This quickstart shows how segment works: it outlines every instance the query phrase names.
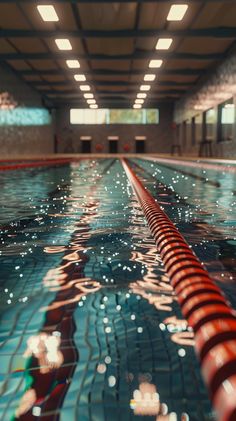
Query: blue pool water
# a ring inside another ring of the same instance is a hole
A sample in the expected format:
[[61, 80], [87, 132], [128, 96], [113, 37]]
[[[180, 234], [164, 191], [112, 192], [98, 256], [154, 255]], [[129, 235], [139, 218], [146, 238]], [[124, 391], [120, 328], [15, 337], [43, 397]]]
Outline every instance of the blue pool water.
[[[1, 247], [0, 251], [1, 277], [0, 374], [0, 420], [70, 420], [89, 421], [115, 420], [202, 421], [215, 419], [193, 347], [193, 334], [183, 317], [143, 215], [119, 160], [111, 159], [87, 160], [60, 167], [5, 171], [0, 174], [1, 192], [0, 222], [1, 226]], [[167, 166], [141, 159], [129, 161], [136, 172], [180, 230], [199, 257], [235, 306], [235, 239], [234, 174], [191, 168], [171, 164]]]

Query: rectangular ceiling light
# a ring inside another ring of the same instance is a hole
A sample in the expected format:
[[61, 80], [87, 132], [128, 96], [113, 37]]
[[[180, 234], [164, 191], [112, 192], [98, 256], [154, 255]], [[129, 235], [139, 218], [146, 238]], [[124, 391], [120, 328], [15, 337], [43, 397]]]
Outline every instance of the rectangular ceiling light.
[[141, 91], [149, 91], [151, 87], [150, 85], [141, 85], [140, 88]]
[[80, 140], [91, 140], [92, 138], [92, 136], [80, 136]]
[[91, 104], [90, 107], [92, 109], [97, 109], [98, 107], [98, 105], [96, 104]]
[[78, 60], [66, 60], [66, 63], [69, 68], [80, 68], [80, 64]]
[[145, 140], [148, 138], [145, 136], [135, 136], [135, 140]]
[[144, 77], [144, 81], [154, 81], [156, 77], [156, 75], [154, 74], [146, 74]]
[[168, 50], [170, 47], [173, 41], [173, 39], [171, 38], [160, 38], [157, 42], [156, 46], [156, 50]]
[[72, 50], [72, 47], [70, 41], [67, 39], [56, 39], [55, 42], [59, 50]]
[[186, 4], [173, 4], [170, 9], [169, 13], [167, 17], [167, 21], [181, 21], [183, 18], [188, 8], [188, 5]]
[[85, 75], [81, 74], [75, 74], [74, 77], [75, 80], [78, 81], [86, 81], [86, 79]]
[[84, 98], [86, 99], [90, 99], [94, 98], [94, 95], [91, 93], [84, 93]]
[[55, 22], [59, 21], [59, 19], [54, 7], [55, 6], [49, 5], [38, 5], [37, 7], [38, 11], [40, 14], [43, 20], [43, 21], [50, 22]]
[[108, 136], [107, 139], [110, 140], [119, 140], [119, 136]]
[[145, 93], [138, 93], [137, 96], [137, 98], [141, 98], [142, 99], [147, 97], [147, 94]]
[[140, 104], [134, 104], [133, 107], [134, 109], [138, 109], [142, 108], [142, 105]]
[[87, 99], [87, 103], [90, 104], [96, 104], [96, 100], [94, 99]]
[[80, 90], [83, 91], [90, 91], [90, 86], [88, 85], [80, 85]]
[[149, 68], [160, 68], [162, 66], [163, 60], [150, 60], [149, 64]]
[[143, 104], [144, 103], [144, 99], [136, 99], [135, 102], [137, 104]]

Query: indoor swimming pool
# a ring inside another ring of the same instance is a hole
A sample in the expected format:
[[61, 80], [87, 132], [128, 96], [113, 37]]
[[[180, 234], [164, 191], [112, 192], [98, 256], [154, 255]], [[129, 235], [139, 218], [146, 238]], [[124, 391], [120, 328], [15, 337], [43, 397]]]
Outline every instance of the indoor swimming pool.
[[[55, 165], [0, 171], [1, 196], [0, 201], [1, 246], [0, 253], [1, 275], [0, 372], [0, 416], [1, 420], [86, 421], [152, 420], [163, 421], [212, 421], [217, 419], [213, 410], [194, 349], [194, 334], [181, 312], [175, 292], [170, 282], [140, 205], [128, 179], [121, 160], [117, 158], [75, 160]], [[235, 285], [236, 267], [235, 253], [236, 243], [235, 184], [236, 166], [212, 162], [188, 163], [152, 158], [133, 158], [128, 160], [129, 165], [179, 230], [234, 308], [236, 308], [236, 289]]]

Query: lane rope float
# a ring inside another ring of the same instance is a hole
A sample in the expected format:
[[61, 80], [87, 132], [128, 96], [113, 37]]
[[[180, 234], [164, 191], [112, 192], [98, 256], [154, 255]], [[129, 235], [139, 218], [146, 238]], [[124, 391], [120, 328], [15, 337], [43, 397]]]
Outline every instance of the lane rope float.
[[204, 267], [173, 223], [142, 183], [125, 159], [121, 159], [122, 164], [131, 185], [141, 206], [156, 244], [158, 250], [171, 283], [176, 293], [182, 312], [188, 323], [193, 328], [195, 335], [195, 348], [201, 364], [202, 373], [210, 394], [219, 421], [236, 421], [236, 313], [220, 289], [214, 282]]

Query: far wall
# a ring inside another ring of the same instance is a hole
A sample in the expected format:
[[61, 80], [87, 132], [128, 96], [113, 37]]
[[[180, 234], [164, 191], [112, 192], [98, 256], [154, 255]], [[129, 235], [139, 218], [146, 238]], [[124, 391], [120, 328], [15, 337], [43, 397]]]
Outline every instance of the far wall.
[[92, 136], [92, 153], [96, 153], [96, 145], [99, 144], [103, 145], [103, 153], [109, 152], [109, 145], [108, 136], [119, 136], [119, 145], [118, 152], [120, 153], [125, 152], [124, 147], [129, 143], [131, 153], [135, 152], [135, 136], [146, 136], [146, 153], [169, 153], [171, 148], [173, 132], [172, 128], [173, 116], [173, 106], [170, 104], [164, 104], [159, 107], [159, 124], [155, 125], [134, 125], [130, 124], [92, 125], [71, 125], [69, 119], [69, 108], [62, 108], [57, 111], [56, 124], [57, 129], [58, 149], [58, 153], [69, 152], [81, 153], [81, 143], [80, 136]]
[[[4, 125], [0, 125], [0, 158], [10, 158], [19, 155], [40, 155], [52, 153], [54, 152], [54, 128], [53, 124], [37, 125], [25, 125], [23, 120], [20, 125], [14, 125], [8, 126]], [[41, 96], [19, 78], [8, 68], [0, 66], [0, 94], [7, 92], [12, 96], [19, 106], [28, 109], [38, 108], [40, 110], [44, 110], [42, 103]]]
[[[236, 158], [236, 111], [232, 139], [227, 140], [223, 140], [219, 134], [220, 117], [219, 112], [219, 105], [232, 98], [236, 108], [236, 104], [236, 51], [233, 51], [219, 66], [215, 68], [196, 85], [194, 90], [186, 95], [176, 103], [174, 113], [174, 119], [178, 126], [177, 130], [179, 143], [181, 144], [183, 153], [189, 155], [198, 155], [199, 151], [200, 142], [206, 138], [204, 121], [205, 117], [205, 112], [210, 109], [214, 109], [218, 117], [214, 123], [213, 131], [212, 144], [213, 157], [228, 158]], [[195, 139], [193, 135], [193, 128], [195, 125]]]

